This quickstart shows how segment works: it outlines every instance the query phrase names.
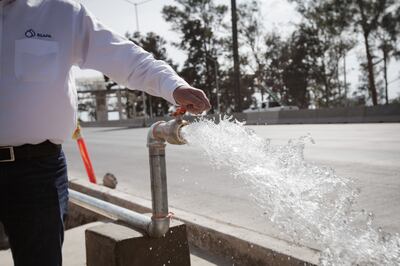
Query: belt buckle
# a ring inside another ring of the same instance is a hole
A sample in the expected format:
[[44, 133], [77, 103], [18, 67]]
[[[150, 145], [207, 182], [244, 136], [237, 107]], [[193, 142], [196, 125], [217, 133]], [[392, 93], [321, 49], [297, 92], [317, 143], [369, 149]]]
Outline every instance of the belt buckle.
[[13, 162], [15, 161], [14, 150], [12, 146], [3, 146], [5, 147], [0, 147], [0, 150], [4, 150], [8, 149], [9, 151], [9, 159], [6, 159], [0, 160], [0, 164], [2, 162]]

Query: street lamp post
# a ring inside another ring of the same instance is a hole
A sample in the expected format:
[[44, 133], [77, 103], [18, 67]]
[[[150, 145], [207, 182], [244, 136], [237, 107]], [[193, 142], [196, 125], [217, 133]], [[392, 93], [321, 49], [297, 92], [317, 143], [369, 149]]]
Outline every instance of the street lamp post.
[[[139, 24], [138, 11], [138, 6], [139, 6], [148, 2], [153, 1], [151, 0], [147, 0], [139, 2], [133, 2], [129, 0], [124, 0], [128, 3], [132, 5], [134, 5], [135, 9], [136, 25], [136, 31], [139, 32], [140, 32]], [[146, 115], [147, 117], [146, 111], [147, 107], [146, 100], [146, 95], [144, 91], [142, 91], [143, 110], [144, 120], [144, 124], [146, 127]], [[151, 100], [151, 96], [149, 96], [149, 100], [150, 104], [149, 109], [150, 107], [150, 117], [152, 117], [152, 111]]]

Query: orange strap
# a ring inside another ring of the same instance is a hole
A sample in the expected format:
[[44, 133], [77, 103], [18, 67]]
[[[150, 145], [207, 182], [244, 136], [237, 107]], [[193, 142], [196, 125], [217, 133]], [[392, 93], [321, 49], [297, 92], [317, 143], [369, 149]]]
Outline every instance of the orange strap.
[[176, 117], [177, 116], [181, 116], [185, 114], [187, 110], [186, 109], [185, 107], [181, 106], [179, 107], [178, 107], [176, 111], [172, 113], [172, 116]]

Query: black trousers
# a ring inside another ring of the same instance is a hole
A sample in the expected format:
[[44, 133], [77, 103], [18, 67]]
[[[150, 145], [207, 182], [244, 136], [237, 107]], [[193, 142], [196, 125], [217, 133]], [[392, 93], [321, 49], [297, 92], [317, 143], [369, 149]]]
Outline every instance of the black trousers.
[[66, 162], [64, 154], [61, 150], [59, 154], [27, 160], [16, 161], [14, 162], [0, 163], [0, 221], [3, 222], [6, 233], [8, 235], [15, 266], [62, 266], [62, 247], [64, 236], [64, 220], [67, 213], [68, 195], [68, 183]]

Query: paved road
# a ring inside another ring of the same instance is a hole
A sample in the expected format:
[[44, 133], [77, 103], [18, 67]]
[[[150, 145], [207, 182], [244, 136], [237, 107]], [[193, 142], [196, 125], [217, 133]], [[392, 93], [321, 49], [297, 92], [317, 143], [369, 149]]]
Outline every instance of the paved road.
[[[353, 178], [356, 185], [362, 189], [356, 208], [370, 210], [376, 214], [376, 224], [391, 232], [400, 232], [400, 124], [349, 124], [249, 126], [260, 136], [271, 139], [272, 144], [283, 144], [291, 138], [296, 138], [310, 133], [317, 144], [306, 146], [305, 155], [306, 159], [321, 165], [331, 166], [341, 175]], [[169, 200], [171, 206], [254, 230], [263, 233], [277, 236], [279, 231], [267, 222], [263, 210], [248, 197], [251, 192], [240, 180], [235, 180], [224, 171], [213, 169], [200, 151], [192, 147], [168, 145], [167, 157]], [[98, 177], [102, 177], [108, 171], [116, 175], [119, 181], [118, 189], [150, 200], [149, 167], [146, 146], [146, 129], [106, 128], [84, 128], [84, 133], [96, 172]], [[70, 178], [87, 178], [74, 141], [69, 141], [63, 146], [68, 158]]]

